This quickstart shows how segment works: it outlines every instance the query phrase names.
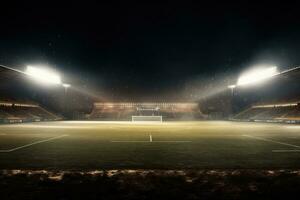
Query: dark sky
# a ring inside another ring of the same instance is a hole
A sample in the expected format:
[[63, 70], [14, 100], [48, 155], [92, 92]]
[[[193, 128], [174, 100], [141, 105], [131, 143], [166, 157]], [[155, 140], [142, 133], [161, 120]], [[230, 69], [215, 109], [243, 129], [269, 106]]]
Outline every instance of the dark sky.
[[213, 77], [221, 78], [217, 74], [237, 74], [253, 64], [269, 63], [284, 67], [300, 65], [300, 17], [299, 6], [295, 3], [286, 3], [278, 1], [254, 3], [250, 1], [243, 1], [239, 3], [220, 3], [212, 2], [208, 5], [203, 3], [195, 4], [122, 4], [108, 5], [104, 4], [84, 5], [80, 4], [74, 5], [49, 4], [39, 5], [20, 5], [1, 9], [0, 18], [1, 29], [0, 34], [0, 63], [14, 67], [22, 67], [28, 64], [46, 64], [55, 68], [65, 74], [66, 78], [71, 84], [91, 88], [92, 92], [114, 100], [157, 99], [169, 98], [184, 99], [182, 90], [188, 88], [187, 84], [196, 82], [201, 85], [197, 79]]

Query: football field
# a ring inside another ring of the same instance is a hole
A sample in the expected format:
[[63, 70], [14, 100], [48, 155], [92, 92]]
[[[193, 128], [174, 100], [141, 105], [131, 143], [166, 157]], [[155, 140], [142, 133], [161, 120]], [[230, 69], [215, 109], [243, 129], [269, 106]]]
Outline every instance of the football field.
[[175, 122], [151, 123], [80, 121], [62, 121], [60, 122], [45, 122], [7, 125], [0, 125], [0, 169], [35, 169], [58, 170], [84, 170], [107, 169], [239, 169], [252, 168], [257, 169], [300, 168], [300, 126], [284, 124], [258, 123], [252, 123], [221, 121]]

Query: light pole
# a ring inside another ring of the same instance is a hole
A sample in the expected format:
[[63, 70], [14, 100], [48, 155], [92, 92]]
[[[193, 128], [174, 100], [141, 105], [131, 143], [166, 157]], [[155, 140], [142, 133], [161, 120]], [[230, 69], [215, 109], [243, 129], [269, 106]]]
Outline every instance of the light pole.
[[236, 87], [236, 85], [229, 85], [228, 88], [231, 89], [231, 95], [234, 96], [234, 90]]
[[62, 85], [64, 89], [64, 112], [66, 115], [68, 111], [67, 106], [68, 105], [67, 102], [67, 92], [69, 87], [71, 87], [71, 85], [66, 83], [63, 83]]
[[230, 115], [232, 116], [234, 112], [234, 108], [233, 110], [234, 106], [234, 90], [236, 87], [236, 85], [229, 85], [228, 87], [231, 91], [230, 104], [230, 108], [231, 106], [230, 111]]
[[66, 83], [63, 83], [62, 85], [64, 88], [65, 95], [66, 95], [68, 88], [72, 86], [71, 85]]

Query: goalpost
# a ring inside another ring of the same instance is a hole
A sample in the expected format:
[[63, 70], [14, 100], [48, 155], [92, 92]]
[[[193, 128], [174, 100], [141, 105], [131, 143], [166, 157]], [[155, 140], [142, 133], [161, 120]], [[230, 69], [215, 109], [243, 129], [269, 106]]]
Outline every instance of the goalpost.
[[132, 116], [132, 122], [162, 122], [162, 116]]

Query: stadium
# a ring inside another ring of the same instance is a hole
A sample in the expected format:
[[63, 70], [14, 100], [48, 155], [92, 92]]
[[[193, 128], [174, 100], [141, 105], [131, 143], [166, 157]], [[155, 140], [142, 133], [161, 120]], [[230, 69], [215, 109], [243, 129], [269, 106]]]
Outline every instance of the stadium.
[[[166, 172], [175, 177], [179, 176], [175, 170], [196, 170], [211, 169], [224, 170], [217, 173], [232, 173], [227, 170], [247, 170], [240, 173], [249, 173], [249, 170], [272, 170], [280, 175], [276, 170], [289, 169], [298, 169], [300, 162], [298, 158], [300, 150], [299, 127], [300, 117], [300, 101], [295, 100], [295, 94], [291, 95], [278, 96], [278, 101], [268, 102], [270, 95], [265, 95], [269, 98], [252, 98], [250, 102], [238, 97], [252, 96], [256, 89], [245, 89], [240, 86], [226, 88], [222, 92], [208, 98], [190, 102], [108, 102], [96, 100], [83, 103], [81, 93], [70, 85], [66, 88], [64, 83], [55, 84], [47, 93], [39, 90], [41, 86], [32, 86], [40, 79], [35, 79], [35, 75], [17, 71], [5, 66], [1, 66], [1, 79], [6, 81], [1, 88], [2, 99], [0, 103], [0, 151], [1, 169], [17, 175], [30, 173], [39, 176], [46, 172], [47, 176], [62, 177], [61, 173], [80, 172], [96, 173], [101, 177], [105, 176], [100, 170], [122, 170], [119, 172], [127, 174], [129, 169], [138, 177], [143, 173], [150, 173], [146, 170], [156, 170], [157, 176], [164, 177]], [[270, 77], [268, 73], [260, 81], [264, 82], [260, 91], [269, 91], [276, 81], [276, 88], [292, 88], [291, 83], [298, 79], [299, 68], [292, 68], [291, 70], [278, 72]], [[40, 71], [44, 76], [43, 82], [52, 85], [51, 77], [56, 77], [48, 71]], [[67, 102], [66, 93], [72, 99], [79, 99], [81, 101]], [[37, 95], [33, 97], [29, 95], [33, 91], [40, 92], [42, 96]], [[44, 98], [51, 99], [50, 103], [42, 103]], [[259, 176], [256, 171], [251, 171], [254, 177]], [[211, 175], [205, 174], [205, 179], [209, 180]], [[258, 82], [255, 77], [251, 81]], [[57, 175], [51, 175], [55, 170]], [[117, 172], [115, 176], [121, 179]], [[83, 109], [81, 105], [88, 105]], [[162, 173], [158, 170], [167, 170]], [[20, 89], [25, 92], [20, 94]]]
[[[300, 151], [298, 139], [300, 112], [299, 101], [287, 101], [288, 97], [284, 96], [286, 102], [266, 103], [262, 104], [255, 99], [249, 104], [239, 102], [238, 95], [252, 95], [253, 91], [245, 91], [237, 86], [234, 94], [228, 89], [219, 94], [202, 101], [188, 102], [102, 102], [96, 101], [91, 105], [92, 109], [87, 109], [85, 113], [77, 115], [59, 112], [60, 108], [51, 107], [51, 105], [40, 105], [35, 99], [24, 101], [10, 93], [17, 89], [2, 90], [2, 94], [7, 94], [6, 98], [0, 102], [1, 116], [1, 169], [63, 169], [67, 170], [124, 169], [168, 169], [237, 168], [279, 168], [285, 167], [292, 168], [297, 168], [300, 162], [297, 158]], [[285, 87], [296, 79], [299, 68], [295, 68], [286, 72], [281, 72], [271, 77], [266, 78], [264, 87], [259, 90], [269, 90], [268, 82], [277, 81], [283, 79], [277, 87]], [[14, 78], [6, 81], [20, 82], [20, 86], [13, 85], [13, 87], [32, 87], [23, 79], [32, 78], [26, 74], [22, 74], [3, 66], [1, 76]], [[238, 110], [229, 112], [225, 111], [231, 103], [244, 104]], [[79, 112], [76, 106], [69, 105], [69, 112]], [[228, 104], [219, 106], [219, 99]], [[73, 116], [75, 120], [70, 120], [67, 116]], [[75, 91], [72, 95], [79, 95]], [[73, 89], [71, 85], [69, 92]], [[54, 86], [59, 88], [64, 86]]]
[[[75, 103], [66, 108], [65, 98], [53, 104], [40, 104], [40, 99], [28, 96], [27, 92], [40, 88], [33, 88], [29, 80], [33, 77], [1, 66], [1, 76], [6, 83], [1, 89], [2, 99], [0, 103], [0, 161], [0, 168], [13, 177], [28, 173], [37, 176], [49, 176], [49, 179], [61, 180], [65, 173], [86, 172], [102, 177], [106, 174], [98, 170], [108, 170], [119, 181], [123, 181], [122, 174], [132, 173], [137, 178], [150, 171], [156, 170], [155, 174], [162, 179], [166, 179], [166, 173], [172, 177], [183, 177], [176, 171], [196, 170], [213, 169], [220, 173], [228, 173], [228, 177], [232, 176], [230, 169], [239, 170], [242, 176], [248, 176], [243, 173], [251, 173], [253, 177], [260, 177], [266, 179], [270, 171], [284, 177], [278, 170], [286, 169], [297, 170], [300, 163], [298, 156], [300, 149], [299, 129], [300, 115], [300, 102], [295, 100], [294, 96], [288, 96], [280, 97], [280, 101], [270, 103], [261, 103], [256, 99], [252, 99], [251, 103], [241, 101], [238, 96], [252, 95], [253, 91], [237, 91], [239, 86], [235, 87], [236, 91], [226, 89], [213, 97], [199, 101], [189, 102], [103, 102], [95, 101], [84, 110]], [[290, 83], [297, 79], [298, 67], [290, 71], [277, 74], [264, 80], [265, 87], [259, 90], [269, 90], [268, 82], [284, 78], [277, 87], [290, 87]], [[216, 188], [216, 182], [210, 180], [212, 175], [201, 172], [195, 176], [213, 183], [211, 187]], [[66, 90], [62, 83], [48, 93], [41, 93], [50, 97], [64, 87], [62, 95], [66, 95]], [[72, 99], [81, 98], [83, 95], [73, 90]], [[27, 93], [23, 94], [13, 94], [21, 88]], [[129, 181], [124, 187], [132, 187], [133, 183]], [[268, 173], [263, 175], [256, 174], [258, 170], [268, 170], [258, 173]], [[73, 86], [69, 86], [67, 92], [71, 92]], [[18, 184], [24, 183], [13, 179]], [[69, 185], [69, 180], [63, 179]], [[44, 77], [52, 77], [45, 74]], [[141, 189], [133, 189], [137, 192]], [[167, 183], [173, 184], [173, 181]]]
[[300, 66], [300, 51], [298, 6], [273, 4], [214, 3], [209, 10], [203, 5], [164, 4], [122, 5], [81, 6], [69, 5], [65, 8], [61, 5], [24, 8], [19, 6], [16, 13], [4, 10], [0, 39], [0, 199], [190, 199], [276, 199], [293, 198], [300, 195]]

